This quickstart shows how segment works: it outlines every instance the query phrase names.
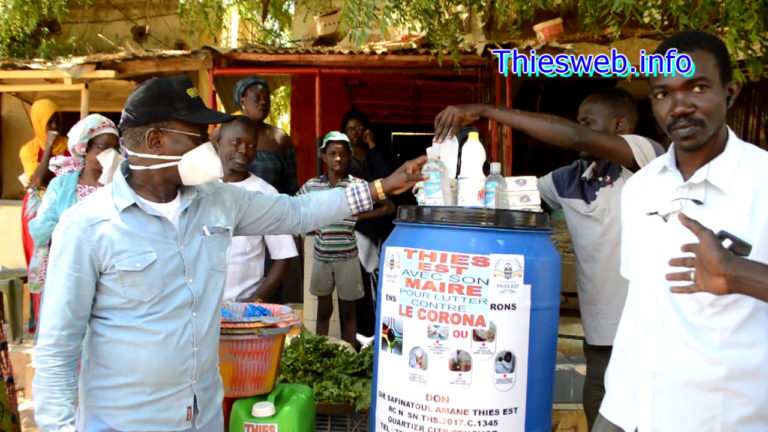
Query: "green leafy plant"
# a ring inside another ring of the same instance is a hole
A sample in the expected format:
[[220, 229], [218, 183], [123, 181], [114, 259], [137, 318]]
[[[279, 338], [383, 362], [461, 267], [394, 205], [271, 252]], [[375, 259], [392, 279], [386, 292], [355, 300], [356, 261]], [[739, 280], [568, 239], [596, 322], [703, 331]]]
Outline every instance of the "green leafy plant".
[[315, 401], [319, 403], [342, 404], [353, 404], [358, 412], [369, 409], [372, 389], [373, 351], [370, 347], [356, 353], [341, 345], [329, 342], [327, 337], [314, 335], [304, 328], [300, 336], [293, 338], [282, 354], [278, 381], [296, 384], [304, 384], [312, 387]]

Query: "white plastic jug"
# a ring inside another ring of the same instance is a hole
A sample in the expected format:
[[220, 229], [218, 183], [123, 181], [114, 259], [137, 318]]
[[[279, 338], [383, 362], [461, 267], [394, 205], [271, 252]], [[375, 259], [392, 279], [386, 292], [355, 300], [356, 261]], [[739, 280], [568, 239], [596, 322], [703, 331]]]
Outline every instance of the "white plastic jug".
[[470, 132], [467, 140], [462, 147], [462, 151], [459, 178], [458, 178], [457, 205], [465, 207], [484, 207], [484, 202], [483, 198], [486, 177], [483, 171], [483, 165], [486, 159], [486, 155], [484, 147], [480, 141], [478, 132]]

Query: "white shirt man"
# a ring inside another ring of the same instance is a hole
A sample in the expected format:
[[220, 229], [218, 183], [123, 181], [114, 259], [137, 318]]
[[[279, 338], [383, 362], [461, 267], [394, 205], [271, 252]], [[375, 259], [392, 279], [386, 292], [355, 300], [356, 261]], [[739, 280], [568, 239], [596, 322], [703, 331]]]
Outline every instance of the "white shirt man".
[[[232, 240], [226, 282], [222, 302], [226, 303], [246, 299], [254, 295], [265, 279], [264, 267], [266, 251], [268, 249], [272, 260], [278, 260], [291, 258], [298, 255], [292, 235], [266, 235], [264, 236], [235, 236]], [[277, 195], [278, 191], [267, 182], [250, 173], [250, 176], [242, 181], [229, 183], [250, 191], [259, 191], [266, 194]]]
[[668, 266], [669, 259], [681, 255], [680, 246], [696, 242], [696, 237], [680, 223], [676, 213], [681, 211], [716, 232], [724, 230], [753, 245], [748, 259], [768, 263], [768, 152], [741, 140], [729, 128], [727, 144], [723, 152], [699, 169], [685, 182], [676, 164], [674, 147], [634, 175], [625, 185], [622, 197], [622, 239], [621, 274], [629, 280], [628, 296], [615, 341], [611, 361], [606, 374], [606, 395], [599, 413], [625, 431], [768, 431], [768, 303], [738, 294], [719, 296], [707, 293], [685, 295], [670, 293], [670, 286], [680, 284], [665, 280], [666, 273], [680, 270]]

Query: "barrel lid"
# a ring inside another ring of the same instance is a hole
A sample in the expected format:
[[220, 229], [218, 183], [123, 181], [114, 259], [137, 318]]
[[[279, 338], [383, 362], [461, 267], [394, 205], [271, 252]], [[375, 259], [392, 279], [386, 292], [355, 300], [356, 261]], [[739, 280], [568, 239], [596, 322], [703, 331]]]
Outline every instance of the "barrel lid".
[[275, 406], [272, 402], [268, 401], [261, 401], [255, 403], [252, 407], [251, 416], [255, 418], [261, 418], [270, 417], [274, 415], [276, 411]]
[[399, 207], [396, 222], [434, 224], [481, 227], [507, 229], [551, 230], [550, 219], [548, 213], [514, 210], [471, 208], [448, 206], [419, 206], [410, 205]]

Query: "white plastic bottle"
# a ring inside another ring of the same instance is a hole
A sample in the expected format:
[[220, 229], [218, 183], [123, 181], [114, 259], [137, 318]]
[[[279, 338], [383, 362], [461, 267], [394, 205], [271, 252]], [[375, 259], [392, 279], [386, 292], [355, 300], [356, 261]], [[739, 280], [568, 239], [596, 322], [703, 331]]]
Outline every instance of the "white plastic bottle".
[[483, 197], [485, 184], [485, 176], [483, 172], [483, 165], [486, 159], [485, 149], [479, 140], [479, 136], [477, 132], [470, 132], [467, 140], [462, 147], [460, 170], [458, 178], [457, 193], [457, 205], [465, 207], [484, 207]]
[[433, 146], [426, 149], [428, 160], [426, 164], [422, 167], [422, 173], [430, 175], [428, 179], [424, 180], [424, 193], [425, 197], [424, 201], [424, 205], [437, 206], [447, 205], [447, 201], [445, 195], [449, 192], [448, 181], [446, 174], [446, 169], [445, 165], [439, 158], [439, 149]]
[[492, 162], [490, 165], [490, 175], [486, 178], [484, 190], [484, 203], [486, 208], [493, 209], [508, 209], [508, 204], [506, 182], [505, 178], [501, 174], [501, 164], [498, 162]]

